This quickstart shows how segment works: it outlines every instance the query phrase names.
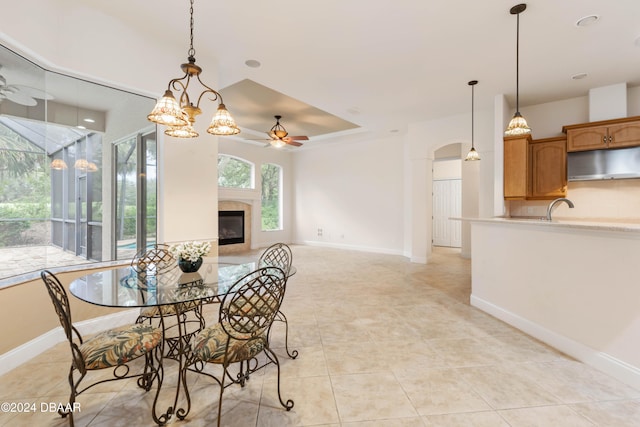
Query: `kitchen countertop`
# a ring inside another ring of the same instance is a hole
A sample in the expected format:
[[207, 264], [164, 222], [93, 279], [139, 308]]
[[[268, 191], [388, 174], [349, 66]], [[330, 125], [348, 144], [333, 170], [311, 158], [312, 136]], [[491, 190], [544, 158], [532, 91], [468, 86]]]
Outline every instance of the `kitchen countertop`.
[[462, 218], [462, 220], [473, 222], [480, 222], [502, 224], [530, 225], [544, 227], [572, 228], [576, 229], [624, 232], [640, 233], [640, 219], [637, 223], [632, 219], [626, 219], [618, 221], [614, 219], [582, 219], [576, 218], [568, 219], [555, 219], [548, 221], [539, 217], [492, 217], [488, 218]]

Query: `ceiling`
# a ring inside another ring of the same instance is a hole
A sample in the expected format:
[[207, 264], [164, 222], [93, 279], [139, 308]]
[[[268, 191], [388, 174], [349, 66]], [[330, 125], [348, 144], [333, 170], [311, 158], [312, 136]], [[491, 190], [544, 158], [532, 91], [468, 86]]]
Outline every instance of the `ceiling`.
[[[194, 46], [197, 58], [215, 58], [219, 66], [218, 84], [228, 108], [236, 117], [246, 139], [262, 135], [275, 123], [274, 114], [283, 115], [282, 123], [290, 134], [311, 136], [309, 143], [341, 133], [368, 132], [380, 135], [406, 131], [409, 124], [469, 112], [471, 95], [467, 81], [478, 80], [475, 92], [475, 108], [493, 109], [495, 95], [504, 94], [510, 104], [515, 106], [516, 84], [516, 17], [508, 12], [516, 1], [440, 0], [396, 0], [392, 2], [364, 0], [312, 0], [230, 1], [196, 0], [194, 7]], [[630, 86], [640, 86], [640, 0], [531, 0], [520, 17], [520, 107], [587, 95], [590, 88], [626, 82]], [[189, 3], [185, 0], [114, 0], [107, 2], [68, 2], [75, 7], [89, 8], [147, 36], [150, 42], [171, 46], [184, 43], [185, 56], [175, 58], [176, 65], [185, 61], [189, 40]], [[601, 18], [591, 26], [578, 27], [575, 22], [587, 15], [597, 15]], [[259, 61], [260, 67], [246, 66], [246, 60]], [[571, 76], [586, 72], [586, 78], [574, 80]], [[249, 105], [245, 100], [258, 98], [262, 101]]]

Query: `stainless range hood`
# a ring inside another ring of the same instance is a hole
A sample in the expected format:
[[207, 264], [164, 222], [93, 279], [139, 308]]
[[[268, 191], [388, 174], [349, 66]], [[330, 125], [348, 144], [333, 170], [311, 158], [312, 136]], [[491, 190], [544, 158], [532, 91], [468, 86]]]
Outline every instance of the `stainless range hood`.
[[630, 148], [595, 150], [575, 152], [567, 153], [567, 164], [568, 180], [573, 181], [596, 180], [617, 179], [640, 178], [640, 147], [632, 147]]

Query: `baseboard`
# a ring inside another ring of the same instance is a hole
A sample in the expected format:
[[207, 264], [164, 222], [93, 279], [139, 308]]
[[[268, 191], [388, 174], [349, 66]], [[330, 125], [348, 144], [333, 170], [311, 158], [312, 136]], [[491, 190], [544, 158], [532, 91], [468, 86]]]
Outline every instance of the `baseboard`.
[[[1, 355], [0, 356], [0, 376], [8, 372], [47, 350], [66, 339], [63, 329], [60, 326], [50, 331], [23, 344]], [[110, 328], [133, 323], [138, 315], [140, 309], [132, 309], [75, 323], [73, 324], [83, 336], [93, 334]], [[71, 360], [71, 354], [68, 359]]]
[[364, 252], [385, 254], [392, 255], [397, 255], [404, 256], [404, 250], [394, 250], [386, 248], [381, 248], [365, 246], [334, 243], [318, 241], [306, 241], [302, 241], [296, 242], [296, 244], [312, 246], [319, 247], [324, 247], [338, 249], [351, 250]]
[[471, 295], [470, 301], [471, 305], [499, 319], [537, 339], [576, 359], [609, 375], [628, 385], [640, 390], [640, 369], [603, 352], [598, 351], [550, 330], [489, 302], [475, 296]]

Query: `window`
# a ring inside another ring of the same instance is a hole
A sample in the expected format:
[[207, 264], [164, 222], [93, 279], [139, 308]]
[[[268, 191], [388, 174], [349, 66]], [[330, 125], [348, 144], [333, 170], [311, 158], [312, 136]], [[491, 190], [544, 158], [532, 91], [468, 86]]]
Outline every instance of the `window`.
[[218, 156], [218, 184], [220, 187], [249, 189], [254, 187], [253, 183], [254, 169], [253, 164], [242, 159], [228, 155], [220, 154]]
[[[154, 99], [46, 70], [0, 45], [0, 62], [3, 66], [2, 73], [8, 85], [17, 81], [29, 81], [31, 90], [15, 97], [2, 99], [0, 103], [0, 259], [28, 260], [24, 262], [8, 262], [0, 265], [0, 280], [43, 269], [90, 262], [114, 260], [116, 239], [121, 240], [114, 231], [117, 221], [116, 214], [118, 190], [131, 190], [130, 179], [137, 179], [135, 195], [127, 193], [124, 199], [127, 203], [133, 198], [139, 204], [117, 211], [136, 215], [132, 223], [137, 228], [124, 236], [131, 239], [133, 251], [145, 245], [145, 241], [154, 241], [156, 236], [155, 145], [155, 125], [150, 125], [145, 117], [155, 104]], [[146, 148], [137, 153], [137, 173], [115, 175], [116, 151], [109, 148], [131, 135]]]
[[157, 196], [157, 148], [155, 131], [144, 134], [138, 134], [115, 144], [114, 151], [116, 165], [115, 188], [116, 192], [115, 203], [115, 218], [116, 226], [114, 235], [116, 252], [115, 259], [130, 259], [139, 251], [156, 242], [157, 230], [156, 200]]
[[261, 169], [262, 179], [261, 204], [262, 208], [262, 231], [282, 230], [282, 204], [281, 200], [282, 188], [282, 167], [274, 164], [263, 164]]

